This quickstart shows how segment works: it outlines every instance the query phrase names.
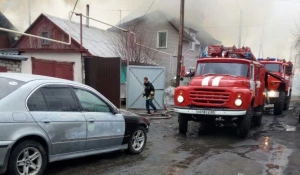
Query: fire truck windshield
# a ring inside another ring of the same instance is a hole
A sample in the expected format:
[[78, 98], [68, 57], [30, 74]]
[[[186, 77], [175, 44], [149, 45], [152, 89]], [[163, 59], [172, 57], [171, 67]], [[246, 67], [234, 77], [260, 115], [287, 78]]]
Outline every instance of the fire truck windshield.
[[280, 72], [280, 64], [265, 64], [266, 69], [271, 72]]
[[199, 63], [197, 67], [196, 76], [208, 74], [225, 74], [235, 76], [239, 76], [248, 77], [248, 71], [249, 67], [247, 64], [235, 63]]

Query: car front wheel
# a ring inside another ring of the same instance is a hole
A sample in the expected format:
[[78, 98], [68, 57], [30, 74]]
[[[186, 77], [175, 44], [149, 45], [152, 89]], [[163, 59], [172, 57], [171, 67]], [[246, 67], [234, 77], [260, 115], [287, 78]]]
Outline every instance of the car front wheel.
[[140, 126], [138, 126], [134, 131], [130, 137], [128, 145], [128, 152], [131, 154], [138, 154], [142, 152], [146, 145], [147, 137], [146, 131], [144, 127]]
[[47, 154], [43, 146], [39, 143], [35, 141], [24, 141], [20, 143], [12, 150], [11, 157], [10, 156], [8, 170], [10, 175], [43, 175], [47, 165]]

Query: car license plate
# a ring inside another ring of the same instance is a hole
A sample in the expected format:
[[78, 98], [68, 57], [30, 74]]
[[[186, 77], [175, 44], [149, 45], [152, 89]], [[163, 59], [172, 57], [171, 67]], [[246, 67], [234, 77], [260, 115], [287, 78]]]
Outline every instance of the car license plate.
[[209, 110], [197, 110], [197, 114], [202, 114], [211, 115], [215, 114], [215, 111]]

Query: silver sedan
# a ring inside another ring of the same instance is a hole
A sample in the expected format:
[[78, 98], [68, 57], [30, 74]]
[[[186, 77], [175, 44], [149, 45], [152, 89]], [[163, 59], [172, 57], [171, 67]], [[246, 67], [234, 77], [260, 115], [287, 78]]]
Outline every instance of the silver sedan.
[[91, 87], [75, 82], [54, 78], [34, 75], [20, 74], [0, 73], [0, 174], [8, 171], [10, 175], [39, 175], [44, 173], [47, 163], [62, 160], [75, 158], [114, 151], [119, 150], [126, 150], [130, 153], [137, 154], [142, 152], [146, 145], [149, 122], [146, 118], [140, 117], [130, 112], [119, 110], [108, 100], [102, 95]]

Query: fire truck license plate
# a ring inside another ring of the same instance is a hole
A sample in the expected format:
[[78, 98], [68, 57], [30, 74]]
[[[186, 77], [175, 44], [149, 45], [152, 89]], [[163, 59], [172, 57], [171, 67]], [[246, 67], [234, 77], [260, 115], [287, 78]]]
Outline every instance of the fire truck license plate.
[[196, 110], [197, 114], [205, 114], [210, 115], [215, 114], [215, 111], [209, 110], [197, 110], [197, 112]]

